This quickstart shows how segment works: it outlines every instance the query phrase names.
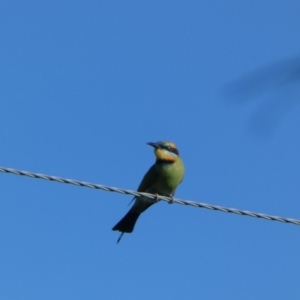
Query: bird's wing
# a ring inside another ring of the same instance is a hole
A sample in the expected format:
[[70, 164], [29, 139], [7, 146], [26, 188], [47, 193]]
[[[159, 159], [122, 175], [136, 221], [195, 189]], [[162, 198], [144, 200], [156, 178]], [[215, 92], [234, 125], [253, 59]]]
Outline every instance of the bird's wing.
[[153, 165], [148, 171], [143, 178], [138, 188], [139, 193], [140, 192], [144, 192], [148, 190], [151, 187], [158, 181], [160, 176], [159, 175], [155, 167], [155, 165]]

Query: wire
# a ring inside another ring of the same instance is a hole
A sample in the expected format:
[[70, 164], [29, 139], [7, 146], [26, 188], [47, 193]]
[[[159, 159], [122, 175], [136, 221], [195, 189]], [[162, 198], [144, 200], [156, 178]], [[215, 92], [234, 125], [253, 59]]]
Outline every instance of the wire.
[[37, 178], [52, 181], [68, 184], [72, 184], [78, 186], [104, 190], [104, 191], [115, 192], [128, 195], [132, 195], [136, 197], [142, 196], [155, 200], [159, 199], [165, 201], [169, 203], [176, 203], [184, 205], [188, 205], [200, 208], [202, 208], [230, 213], [258, 218], [292, 224], [296, 225], [300, 225], [300, 220], [282, 217], [242, 210], [220, 206], [180, 199], [167, 197], [165, 196], [145, 193], [124, 189], [86, 182], [63, 178], [55, 176], [51, 176], [43, 174], [29, 172], [10, 168], [0, 167], [0, 172], [9, 173], [17, 175], [26, 176], [33, 178]]

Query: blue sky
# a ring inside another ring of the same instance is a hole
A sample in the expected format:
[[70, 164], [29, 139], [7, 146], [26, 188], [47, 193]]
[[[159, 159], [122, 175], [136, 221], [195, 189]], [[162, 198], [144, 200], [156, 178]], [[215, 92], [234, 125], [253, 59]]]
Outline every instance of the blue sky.
[[[2, 1], [0, 5], [0, 79], [0, 106], [1, 166], [42, 173], [136, 190], [142, 177], [154, 161], [153, 151], [145, 142], [171, 139], [177, 144], [186, 167], [186, 175], [175, 196], [180, 198], [300, 219], [299, 151], [300, 121], [300, 76], [299, 1], [245, 1]], [[125, 235], [120, 243], [116, 244], [119, 234], [110, 230], [127, 211], [131, 197], [122, 195], [0, 173], [1, 190], [0, 213], [0, 299], [209, 299], [299, 299], [300, 289], [300, 251], [299, 226], [256, 219], [161, 202], [151, 208], [141, 216], [133, 233]]]

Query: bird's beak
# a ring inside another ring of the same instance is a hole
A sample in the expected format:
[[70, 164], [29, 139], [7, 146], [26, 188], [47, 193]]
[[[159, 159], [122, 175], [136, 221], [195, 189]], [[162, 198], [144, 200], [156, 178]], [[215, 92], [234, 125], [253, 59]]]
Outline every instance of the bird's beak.
[[149, 145], [155, 148], [155, 149], [159, 148], [159, 145], [157, 143], [149, 142], [146, 144]]

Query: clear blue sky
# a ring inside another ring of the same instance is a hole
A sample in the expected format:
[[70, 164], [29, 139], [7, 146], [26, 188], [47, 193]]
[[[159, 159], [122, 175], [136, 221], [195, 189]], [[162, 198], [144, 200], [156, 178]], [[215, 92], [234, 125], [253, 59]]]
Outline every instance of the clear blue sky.
[[[175, 196], [180, 198], [300, 219], [300, 141], [300, 76], [299, 1], [2, 1], [0, 5], [0, 99], [1, 166], [14, 168], [131, 189], [136, 189], [142, 177], [154, 161], [153, 151], [145, 142], [165, 140], [173, 140], [178, 146], [186, 167], [186, 175]], [[160, 202], [141, 216], [133, 233], [125, 235], [120, 244], [116, 244], [119, 234], [110, 230], [127, 211], [131, 197], [122, 195], [0, 173], [1, 194], [0, 207], [0, 299], [204, 299], [209, 300], [300, 299], [300, 227], [280, 223]]]

